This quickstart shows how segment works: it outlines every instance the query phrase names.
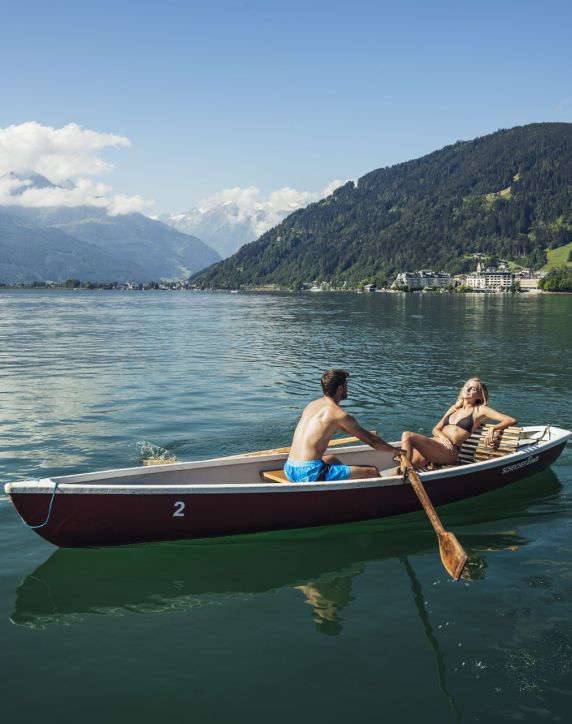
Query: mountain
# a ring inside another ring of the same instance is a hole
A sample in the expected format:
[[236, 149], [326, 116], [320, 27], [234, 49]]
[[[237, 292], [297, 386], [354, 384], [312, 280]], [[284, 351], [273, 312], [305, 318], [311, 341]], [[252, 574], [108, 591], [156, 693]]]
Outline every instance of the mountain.
[[[253, 214], [246, 214], [235, 204], [231, 202], [223, 202], [203, 211], [197, 208], [181, 214], [164, 214], [158, 217], [160, 221], [184, 233], [196, 235], [220, 254], [222, 258], [226, 258], [234, 253], [244, 244], [258, 237], [257, 225], [264, 222], [264, 211], [261, 210]], [[280, 221], [289, 212], [285, 212], [278, 220]]]
[[460, 141], [421, 158], [374, 171], [337, 189], [331, 196], [294, 213], [257, 240], [241, 248], [234, 256], [195, 275], [192, 279], [199, 286], [225, 288], [272, 285], [295, 289], [315, 280], [326, 280], [337, 286], [356, 284], [366, 279], [382, 279], [397, 272], [425, 268], [457, 272], [472, 268], [471, 255], [477, 252], [537, 267], [545, 262], [544, 248], [554, 248], [572, 241], [572, 123], [540, 123], [504, 130], [469, 141]]
[[56, 225], [55, 228], [77, 239], [95, 246], [107, 252], [112, 252], [125, 262], [134, 261], [144, 270], [145, 279], [172, 278], [182, 278], [220, 260], [220, 256], [212, 249], [198, 238], [179, 232], [169, 226], [138, 213], [116, 216], [101, 214]]
[[[11, 283], [37, 281], [53, 281], [62, 282], [69, 278], [93, 281], [110, 281], [128, 279], [139, 279], [144, 272], [135, 262], [128, 263], [107, 252], [73, 238], [58, 230], [49, 228], [31, 228], [18, 222], [18, 218], [0, 213], [0, 283]], [[123, 277], [117, 274], [120, 261]]]
[[[0, 282], [5, 283], [40, 280], [64, 281], [72, 277], [85, 281], [147, 281], [165, 278], [183, 278], [220, 260], [218, 253], [196, 237], [184, 234], [158, 221], [150, 219], [138, 213], [111, 216], [103, 209], [87, 206], [30, 208], [14, 205], [0, 207]], [[23, 181], [21, 189], [29, 188], [31, 184], [38, 188], [43, 188], [41, 177]], [[11, 194], [17, 197], [17, 189]]]
[[285, 194], [278, 192], [265, 199], [247, 194], [247, 198], [241, 203], [229, 200], [222, 201], [212, 206], [203, 208], [194, 208], [182, 214], [164, 214], [158, 217], [163, 222], [185, 233], [195, 235], [202, 239], [225, 259], [235, 253], [244, 244], [257, 238], [264, 232], [278, 224], [292, 212], [305, 206], [317, 195], [305, 192], [289, 194], [290, 189], [284, 189]]
[[9, 181], [11, 184], [11, 195], [16, 197], [22, 194], [22, 192], [29, 188], [41, 189], [52, 188], [57, 188], [57, 186], [44, 177], [38, 174], [33, 174], [28, 177], [22, 176], [13, 172], [10, 172], [0, 177], [0, 180], [4, 179]]

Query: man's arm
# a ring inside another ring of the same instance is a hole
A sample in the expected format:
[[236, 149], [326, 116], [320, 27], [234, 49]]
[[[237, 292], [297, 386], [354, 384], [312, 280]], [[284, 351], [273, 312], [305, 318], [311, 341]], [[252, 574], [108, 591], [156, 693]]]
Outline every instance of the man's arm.
[[395, 455], [401, 453], [401, 449], [393, 446], [389, 444], [376, 434], [369, 431], [362, 427], [352, 415], [345, 413], [338, 421], [339, 427], [375, 449], [393, 453]]

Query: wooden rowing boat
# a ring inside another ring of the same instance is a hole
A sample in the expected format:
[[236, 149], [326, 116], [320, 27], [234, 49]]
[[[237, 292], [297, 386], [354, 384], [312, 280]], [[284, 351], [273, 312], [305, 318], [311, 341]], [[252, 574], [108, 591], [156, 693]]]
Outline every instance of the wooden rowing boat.
[[[5, 484], [5, 490], [25, 523], [50, 542], [61, 547], [101, 546], [165, 540], [198, 538], [332, 524], [391, 516], [420, 509], [420, 503], [408, 481], [396, 474], [391, 455], [360, 444], [335, 449], [336, 454], [343, 462], [377, 466], [383, 472], [380, 478], [340, 482], [292, 483], [263, 479], [263, 473], [282, 468], [288, 453], [271, 451], [255, 456], [247, 454], [192, 462], [181, 462], [39, 479]], [[420, 473], [421, 480], [434, 505], [442, 505], [491, 491], [543, 470], [558, 458], [572, 433], [556, 427], [528, 426], [522, 427], [512, 451], [478, 460], [478, 444], [473, 446], [472, 457], [465, 455], [460, 464]]]

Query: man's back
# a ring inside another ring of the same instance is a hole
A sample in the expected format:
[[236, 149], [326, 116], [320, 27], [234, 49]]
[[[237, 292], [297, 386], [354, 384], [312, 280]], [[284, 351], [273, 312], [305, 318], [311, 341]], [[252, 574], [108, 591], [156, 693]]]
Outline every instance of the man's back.
[[312, 460], [321, 459], [327, 448], [329, 441], [338, 428], [338, 422], [345, 414], [333, 399], [325, 396], [308, 404], [304, 410], [295, 431], [290, 452], [290, 458], [296, 460]]

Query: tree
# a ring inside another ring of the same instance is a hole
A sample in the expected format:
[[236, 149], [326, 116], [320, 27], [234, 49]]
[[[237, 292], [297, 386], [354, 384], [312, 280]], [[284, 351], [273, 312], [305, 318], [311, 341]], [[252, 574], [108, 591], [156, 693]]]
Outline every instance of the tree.
[[572, 292], [572, 267], [561, 266], [553, 269], [539, 282], [539, 288], [548, 292]]

